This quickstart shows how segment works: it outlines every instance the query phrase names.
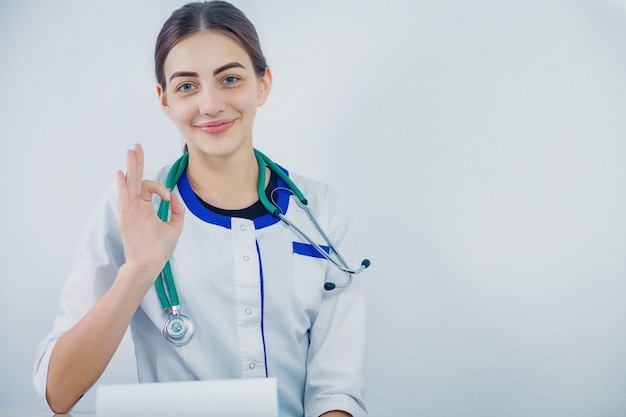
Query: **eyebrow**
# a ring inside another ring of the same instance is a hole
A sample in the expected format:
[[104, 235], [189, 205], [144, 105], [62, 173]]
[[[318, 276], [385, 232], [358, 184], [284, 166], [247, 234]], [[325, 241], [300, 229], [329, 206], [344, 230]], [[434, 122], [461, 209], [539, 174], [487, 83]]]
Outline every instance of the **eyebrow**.
[[[241, 63], [237, 62], [230, 62], [219, 67], [212, 72], [214, 76], [229, 69], [234, 68], [239, 68], [246, 69]], [[170, 81], [177, 77], [199, 77], [199, 74], [197, 72], [185, 71], [179, 71], [173, 73], [170, 78]]]
[[222, 72], [232, 68], [240, 68], [245, 69], [245, 68], [241, 63], [237, 62], [231, 62], [226, 64], [219, 67], [213, 71], [213, 75], [216, 75]]
[[179, 71], [174, 73], [173, 73], [170, 78], [170, 81], [177, 77], [199, 77], [199, 75], [197, 72], [183, 71]]

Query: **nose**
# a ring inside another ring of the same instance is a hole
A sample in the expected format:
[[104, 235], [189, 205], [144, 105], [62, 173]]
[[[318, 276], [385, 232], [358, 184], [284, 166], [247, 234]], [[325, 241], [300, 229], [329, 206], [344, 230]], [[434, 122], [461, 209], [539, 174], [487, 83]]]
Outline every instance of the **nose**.
[[224, 110], [225, 106], [225, 102], [224, 98], [219, 89], [209, 87], [204, 89], [199, 96], [199, 113], [211, 116], [219, 113]]

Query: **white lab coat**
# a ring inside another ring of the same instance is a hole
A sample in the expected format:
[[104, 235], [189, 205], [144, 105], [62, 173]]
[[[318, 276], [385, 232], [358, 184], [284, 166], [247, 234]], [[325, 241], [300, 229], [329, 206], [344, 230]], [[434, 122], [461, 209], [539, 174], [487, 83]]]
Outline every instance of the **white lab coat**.
[[[356, 277], [349, 288], [326, 291], [322, 288], [325, 281], [342, 283], [348, 278], [327, 261], [306, 250], [308, 244], [270, 214], [254, 220], [221, 216], [209, 210], [198, 201], [184, 175], [175, 191], [181, 196], [186, 208], [183, 230], [170, 262], [180, 301], [181, 311], [195, 322], [196, 333], [188, 345], [176, 347], [164, 339], [161, 328], [166, 317], [154, 289], [147, 293], [132, 320], [131, 331], [136, 353], [139, 381], [144, 382], [266, 377], [277, 377], [281, 416], [286, 417], [316, 416], [332, 409], [346, 410], [355, 416], [365, 416], [363, 397], [363, 368], [365, 333], [362, 277]], [[44, 398], [49, 359], [56, 340], [86, 314], [111, 285], [125, 257], [116, 224], [117, 191], [113, 186], [102, 200], [78, 248], [74, 264], [65, 286], [53, 330], [41, 344], [34, 369], [34, 383], [39, 394]], [[355, 264], [347, 240], [347, 217], [337, 192], [322, 183], [291, 174], [292, 179], [306, 196], [322, 227], [350, 264]], [[279, 204], [287, 216], [319, 244], [324, 244], [304, 213], [284, 192], [279, 192]], [[167, 167], [153, 174], [152, 179], [165, 182]], [[280, 179], [278, 188], [286, 186]]]

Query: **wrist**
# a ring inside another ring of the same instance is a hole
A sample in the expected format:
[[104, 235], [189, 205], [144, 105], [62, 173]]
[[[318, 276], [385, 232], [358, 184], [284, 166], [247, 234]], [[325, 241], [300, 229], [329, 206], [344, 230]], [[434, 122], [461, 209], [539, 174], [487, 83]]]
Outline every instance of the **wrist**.
[[124, 269], [128, 273], [140, 279], [147, 277], [155, 278], [162, 270], [167, 260], [162, 262], [160, 261], [156, 262], [152, 260], [145, 260], [126, 259], [125, 263], [122, 265], [121, 269]]
[[125, 286], [127, 291], [131, 293], [135, 293], [143, 298], [146, 292], [151, 288], [162, 269], [162, 266], [156, 265], [147, 265], [130, 261], [128, 261], [121, 266], [115, 282]]

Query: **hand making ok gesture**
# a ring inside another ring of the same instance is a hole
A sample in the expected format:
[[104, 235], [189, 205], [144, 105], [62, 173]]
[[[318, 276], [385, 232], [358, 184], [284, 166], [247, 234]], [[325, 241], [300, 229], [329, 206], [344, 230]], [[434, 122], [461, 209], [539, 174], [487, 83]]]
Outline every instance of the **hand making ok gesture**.
[[[119, 204], [117, 226], [121, 236], [126, 258], [126, 262], [139, 270], [150, 272], [154, 271], [153, 278], [155, 278], [171, 255], [182, 231], [184, 214], [184, 206], [176, 195], [171, 193], [164, 185], [158, 182], [143, 179], [144, 163], [144, 156], [142, 146], [137, 143], [133, 149], [127, 151], [127, 171], [125, 175], [122, 171], [117, 171], [117, 183]], [[171, 215], [169, 221], [165, 222], [158, 218], [151, 201], [155, 193], [163, 200], [170, 201]]]

